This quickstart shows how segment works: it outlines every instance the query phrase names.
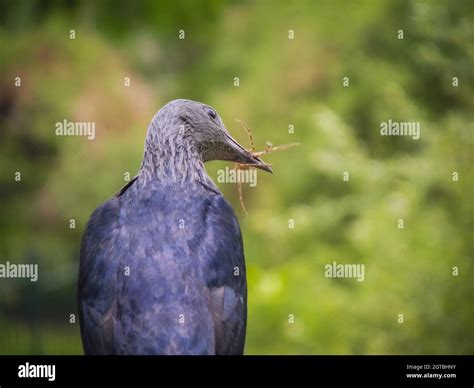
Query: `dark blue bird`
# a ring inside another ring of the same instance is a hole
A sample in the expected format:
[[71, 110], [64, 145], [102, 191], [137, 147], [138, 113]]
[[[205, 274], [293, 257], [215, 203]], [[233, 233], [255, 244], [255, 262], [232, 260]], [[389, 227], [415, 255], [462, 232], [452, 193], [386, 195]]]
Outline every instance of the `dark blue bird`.
[[164, 106], [151, 121], [147, 133], [143, 160], [138, 175], [111, 199], [99, 206], [89, 219], [82, 239], [78, 285], [78, 299], [82, 342], [86, 354], [242, 354], [245, 340], [247, 311], [247, 288], [243, 246], [239, 225], [231, 207], [205, 171], [204, 163], [211, 160], [224, 160], [253, 165], [271, 173], [271, 168], [260, 159], [251, 155], [231, 137], [215, 110], [204, 104], [188, 100], [175, 100]]

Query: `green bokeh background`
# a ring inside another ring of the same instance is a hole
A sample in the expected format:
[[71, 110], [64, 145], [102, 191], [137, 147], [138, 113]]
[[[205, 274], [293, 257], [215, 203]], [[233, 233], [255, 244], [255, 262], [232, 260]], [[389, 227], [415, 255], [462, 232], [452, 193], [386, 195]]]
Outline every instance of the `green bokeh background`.
[[[245, 133], [234, 119], [242, 119], [253, 128], [257, 149], [263, 149], [267, 140], [274, 144], [300, 142], [301, 146], [265, 157], [276, 173], [272, 176], [261, 173], [256, 188], [244, 186], [244, 197], [249, 213], [246, 217], [240, 206], [235, 184], [218, 184], [239, 217], [244, 239], [249, 285], [249, 314], [246, 354], [472, 354], [474, 350], [473, 190], [474, 34], [474, 3], [470, 1], [175, 1], [171, 2], [57, 1], [0, 2], [0, 262], [39, 263], [39, 282], [33, 283], [25, 279], [0, 279], [0, 354], [82, 354], [78, 323], [70, 323], [70, 314], [76, 314], [75, 285], [81, 234], [92, 210], [123, 186], [125, 173], [135, 174], [140, 164], [146, 127], [155, 112], [169, 100], [186, 97], [214, 105], [232, 134], [243, 144], [249, 144]], [[54, 124], [65, 119], [96, 122], [96, 139], [54, 136]], [[379, 123], [388, 120], [421, 122], [421, 138], [379, 136]], [[365, 264], [365, 281], [325, 278], [324, 266], [331, 262]], [[217, 169], [232, 165], [214, 161], [206, 167], [216, 181]], [[124, 87], [124, 77], [130, 77], [131, 87]], [[21, 172], [21, 182], [14, 181], [15, 172]], [[15, 87], [15, 77], [21, 77], [21, 87]], [[343, 77], [349, 77], [349, 87], [343, 87]], [[398, 229], [398, 219], [404, 219], [404, 229]], [[179, 39], [179, 30], [184, 30], [186, 39]], [[343, 181], [343, 172], [349, 172], [349, 181]], [[70, 40], [70, 30], [75, 30], [76, 38]], [[234, 77], [239, 77], [240, 85], [234, 87]], [[403, 30], [404, 39], [398, 39], [398, 30]], [[459, 86], [453, 86], [453, 76], [458, 78]]]

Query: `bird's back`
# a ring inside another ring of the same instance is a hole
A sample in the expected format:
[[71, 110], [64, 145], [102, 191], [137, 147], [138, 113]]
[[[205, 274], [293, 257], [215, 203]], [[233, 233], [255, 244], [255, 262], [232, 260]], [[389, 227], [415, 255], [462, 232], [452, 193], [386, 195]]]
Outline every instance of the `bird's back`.
[[157, 181], [143, 182], [137, 181], [124, 192], [101, 205], [90, 218], [83, 238], [78, 289], [81, 321], [81, 332], [86, 354], [242, 354], [245, 334], [246, 312], [246, 293], [245, 268], [240, 230], [235, 215], [221, 194], [197, 182], [185, 186], [176, 184], [165, 186]]

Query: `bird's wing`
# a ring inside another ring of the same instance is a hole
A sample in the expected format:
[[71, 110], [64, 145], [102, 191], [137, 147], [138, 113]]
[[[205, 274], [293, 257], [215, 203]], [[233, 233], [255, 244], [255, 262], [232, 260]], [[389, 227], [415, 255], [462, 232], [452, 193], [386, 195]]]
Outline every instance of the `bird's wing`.
[[118, 264], [120, 259], [119, 218], [120, 207], [118, 198], [113, 198], [97, 208], [92, 215], [86, 227], [83, 238], [81, 248], [78, 284], [78, 301], [81, 332], [85, 354], [114, 354], [114, 335], [116, 300], [115, 294]]
[[[231, 207], [222, 196], [214, 194], [208, 204], [203, 220], [199, 216], [202, 234], [198, 233], [200, 242], [195, 245], [193, 251], [198, 257], [201, 274], [208, 292], [214, 327], [215, 354], [242, 354], [245, 340], [247, 296], [245, 266], [240, 228]], [[79, 312], [84, 350], [86, 354], [113, 354], [117, 352], [114, 338], [120, 330], [120, 323], [116, 321], [118, 280], [119, 269], [129, 250], [127, 246], [130, 232], [126, 233], [125, 226], [120, 223], [120, 198], [114, 197], [96, 209], [87, 224], [82, 243], [78, 287]]]
[[206, 220], [206, 236], [201, 247], [199, 256], [206, 284], [210, 292], [211, 308], [214, 320], [214, 326], [216, 354], [243, 354], [245, 339], [247, 312], [247, 298], [246, 275], [242, 239], [239, 225], [232, 209], [222, 195], [215, 196]]

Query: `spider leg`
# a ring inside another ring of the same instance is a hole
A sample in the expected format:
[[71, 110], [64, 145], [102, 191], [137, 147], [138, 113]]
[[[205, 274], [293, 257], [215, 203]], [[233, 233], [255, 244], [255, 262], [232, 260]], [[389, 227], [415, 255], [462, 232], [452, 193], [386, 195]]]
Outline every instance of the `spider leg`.
[[270, 153], [283, 150], [299, 145], [299, 143], [289, 143], [291, 144], [287, 144], [273, 147], [265, 149], [264, 151], [254, 152], [253, 155], [258, 157], [268, 153]]
[[249, 151], [253, 153], [255, 151], [255, 147], [252, 130], [241, 120], [240, 119], [236, 119], [236, 121], [240, 123], [244, 128], [247, 132], [251, 146], [250, 150]]
[[[242, 183], [241, 182], [238, 178], [237, 181], [237, 185], [239, 200], [241, 206], [246, 216], [247, 215], [248, 215], [243, 199]], [[237, 172], [237, 170], [245, 169], [247, 167], [244, 165], [236, 163], [234, 168]]]

